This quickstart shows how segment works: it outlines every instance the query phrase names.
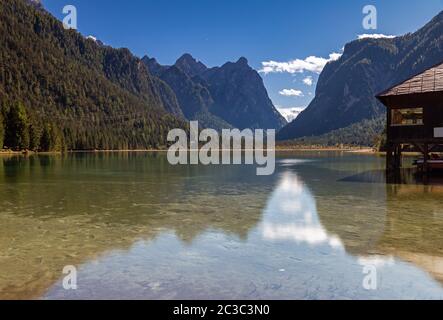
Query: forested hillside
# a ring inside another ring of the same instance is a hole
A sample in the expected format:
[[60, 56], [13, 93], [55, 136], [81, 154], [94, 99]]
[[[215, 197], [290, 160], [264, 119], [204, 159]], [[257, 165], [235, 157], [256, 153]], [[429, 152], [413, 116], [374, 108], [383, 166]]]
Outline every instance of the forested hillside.
[[46, 12], [30, 5], [25, 0], [1, 0], [0, 5], [0, 107], [0, 148], [3, 140], [5, 146], [15, 149], [29, 149], [42, 151], [68, 149], [124, 149], [153, 148], [165, 145], [167, 132], [172, 128], [185, 126], [180, 109], [174, 94], [163, 82], [150, 76], [144, 64], [126, 49], [115, 49], [101, 45], [90, 39], [86, 39], [76, 31], [63, 29], [62, 23]]
[[295, 146], [299, 145], [304, 146], [314, 145], [321, 146], [335, 146], [342, 145], [353, 146], [376, 147], [381, 143], [382, 133], [386, 126], [386, 118], [382, 116], [376, 119], [366, 120], [356, 123], [344, 128], [339, 129], [317, 136], [304, 137], [284, 142], [286, 144], [290, 146]]

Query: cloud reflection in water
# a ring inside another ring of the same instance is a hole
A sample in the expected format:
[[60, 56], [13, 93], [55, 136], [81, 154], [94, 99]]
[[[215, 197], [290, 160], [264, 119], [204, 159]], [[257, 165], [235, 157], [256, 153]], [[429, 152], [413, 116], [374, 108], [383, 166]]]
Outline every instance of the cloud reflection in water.
[[296, 174], [289, 172], [285, 172], [282, 176], [276, 189], [270, 199], [264, 212], [264, 219], [262, 232], [264, 239], [274, 241], [294, 241], [297, 243], [305, 243], [316, 246], [325, 244], [335, 249], [344, 249], [342, 241], [336, 236], [330, 235], [322, 225], [317, 214], [316, 202], [312, 194]]

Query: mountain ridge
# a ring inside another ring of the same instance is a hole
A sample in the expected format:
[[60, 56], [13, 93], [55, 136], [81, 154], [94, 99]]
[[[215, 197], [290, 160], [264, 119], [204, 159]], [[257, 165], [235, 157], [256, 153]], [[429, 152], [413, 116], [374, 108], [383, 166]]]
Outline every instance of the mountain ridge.
[[[171, 93], [159, 82], [151, 77], [143, 63], [127, 49], [116, 49], [106, 46], [101, 46], [94, 41], [84, 37], [76, 31], [64, 29], [62, 23], [49, 13], [24, 0], [0, 1], [0, 32], [3, 44], [0, 48], [0, 106], [6, 125], [6, 132], [16, 124], [11, 123], [11, 119], [19, 121], [23, 136], [19, 140], [24, 142], [17, 146], [9, 143], [16, 140], [7, 137], [8, 147], [26, 149], [30, 148], [45, 151], [62, 148], [72, 150], [97, 149], [124, 149], [155, 148], [166, 145], [166, 135], [171, 128], [186, 128], [184, 121], [170, 114], [175, 109], [173, 96], [167, 97]], [[56, 135], [57, 145], [41, 148], [48, 133]], [[14, 114], [20, 115], [19, 119], [10, 117]], [[9, 131], [9, 136], [17, 134]], [[158, 92], [164, 89], [161, 97]]]
[[443, 60], [443, 10], [424, 26], [415, 32], [394, 38], [370, 39], [371, 38], [355, 40], [345, 45], [343, 55], [336, 61], [328, 63], [320, 75], [314, 100], [296, 119], [281, 130], [277, 136], [279, 140], [285, 140], [320, 135], [337, 129], [344, 128], [364, 120], [374, 119], [384, 115], [386, 109], [375, 97], [378, 93]]
[[203, 127], [209, 127], [219, 129], [236, 127], [240, 129], [250, 128], [279, 129], [287, 122], [276, 109], [270, 100], [262, 79], [258, 73], [248, 65], [248, 60], [242, 56], [237, 62], [227, 62], [220, 67], [209, 68], [186, 52], [173, 66], [161, 66], [155, 58], [143, 57], [142, 60], [152, 74], [166, 82], [176, 94], [183, 113], [188, 120], [199, 120]]

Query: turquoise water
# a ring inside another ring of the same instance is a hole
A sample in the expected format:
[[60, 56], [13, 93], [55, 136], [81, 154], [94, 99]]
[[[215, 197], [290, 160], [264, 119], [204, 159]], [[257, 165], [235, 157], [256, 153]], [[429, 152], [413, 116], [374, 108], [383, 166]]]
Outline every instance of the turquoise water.
[[[442, 202], [443, 188], [436, 184], [424, 186], [407, 175], [402, 184], [387, 184], [383, 173], [384, 159], [376, 156], [325, 152], [279, 153], [275, 174], [268, 177], [257, 177], [253, 166], [170, 166], [162, 153], [77, 154], [62, 156], [0, 157], [0, 298], [39, 299], [335, 299], [439, 299], [443, 297], [443, 215]], [[63, 268], [69, 264], [77, 268], [77, 290], [65, 290], [63, 286]], [[368, 269], [374, 286], [367, 288]]]

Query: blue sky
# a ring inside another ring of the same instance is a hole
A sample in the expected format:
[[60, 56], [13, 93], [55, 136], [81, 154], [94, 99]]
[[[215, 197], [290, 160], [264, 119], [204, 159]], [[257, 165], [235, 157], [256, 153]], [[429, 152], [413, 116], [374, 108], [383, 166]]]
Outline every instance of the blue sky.
[[[104, 0], [43, 0], [45, 7], [59, 19], [63, 18], [62, 8], [69, 4], [75, 5], [78, 12], [78, 30], [85, 35], [93, 35], [107, 44], [116, 47], [128, 47], [135, 55], [155, 57], [161, 64], [171, 64], [184, 53], [190, 53], [196, 58], [209, 66], [221, 65], [227, 61], [235, 61], [243, 55], [248, 59], [251, 66], [258, 70], [262, 69], [262, 63], [268, 61], [286, 62], [298, 59], [303, 60], [310, 56], [328, 58], [331, 53], [340, 51], [344, 44], [357, 38], [359, 34], [372, 33], [391, 35], [399, 35], [417, 30], [443, 9], [443, 0], [327, 0], [300, 1], [294, 0]], [[286, 108], [307, 106], [313, 97], [318, 73], [306, 70], [302, 73], [276, 73], [262, 74], [270, 96], [275, 105]], [[375, 5], [378, 13], [378, 30], [365, 30], [362, 25], [363, 15], [362, 10], [365, 5]], [[312, 86], [303, 82], [307, 77], [312, 77]]]

